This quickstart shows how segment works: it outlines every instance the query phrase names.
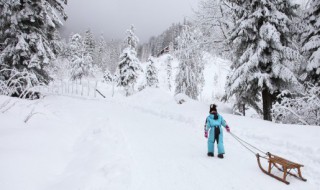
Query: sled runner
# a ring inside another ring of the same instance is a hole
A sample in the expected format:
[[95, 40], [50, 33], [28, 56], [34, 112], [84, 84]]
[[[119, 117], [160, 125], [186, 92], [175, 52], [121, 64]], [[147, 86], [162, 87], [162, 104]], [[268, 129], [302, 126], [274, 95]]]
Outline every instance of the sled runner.
[[[307, 181], [307, 179], [303, 178], [301, 172], [301, 168], [304, 165], [293, 162], [281, 157], [275, 155], [268, 152], [263, 151], [249, 143], [240, 138], [234, 134], [230, 132], [231, 135], [243, 146], [257, 157], [258, 164], [260, 168], [263, 172], [264, 173], [276, 179], [289, 185], [290, 184], [286, 179], [287, 175], [290, 175], [294, 177], [303, 181]], [[274, 167], [278, 169], [279, 171], [283, 172], [283, 174], [282, 178], [273, 174], [271, 171]], [[260, 158], [265, 159], [268, 161], [268, 170], [266, 170], [262, 167], [261, 163]], [[296, 171], [296, 173], [291, 173], [292, 169]], [[255, 151], [262, 153], [262, 155], [261, 155]], [[257, 151], [252, 150], [254, 149]], [[261, 156], [264, 155], [266, 156]]]
[[[300, 168], [304, 166], [303, 165], [290, 161], [278, 156], [272, 154], [268, 152], [268, 153], [265, 154], [269, 157], [264, 157], [260, 155], [257, 153], [256, 155], [259, 167], [264, 173], [274, 178], [287, 184], [287, 185], [291, 184], [286, 180], [286, 178], [288, 174], [294, 177], [303, 181], [307, 181], [306, 179], [302, 177], [301, 170]], [[260, 158], [266, 158], [264, 159], [268, 160], [268, 170], [265, 170], [262, 166], [260, 160]], [[271, 173], [271, 171], [274, 167], [278, 169], [279, 171], [283, 172], [283, 176], [281, 177], [275, 175]], [[297, 174], [291, 173], [291, 170], [296, 170], [297, 172]]]

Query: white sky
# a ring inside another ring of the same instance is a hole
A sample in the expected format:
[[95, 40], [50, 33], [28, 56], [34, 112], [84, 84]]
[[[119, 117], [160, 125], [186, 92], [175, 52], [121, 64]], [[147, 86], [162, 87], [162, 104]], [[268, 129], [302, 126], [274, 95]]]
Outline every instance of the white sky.
[[69, 18], [68, 19], [63, 29], [63, 33], [65, 36], [69, 36], [71, 32], [82, 32], [89, 27], [96, 36], [103, 32], [106, 39], [116, 38], [123, 39], [125, 36], [125, 31], [129, 28], [131, 24], [134, 24], [136, 28], [136, 35], [140, 38], [140, 42], [146, 42], [151, 36], [159, 34], [169, 27], [172, 23], [181, 22], [184, 17], [190, 17], [193, 13], [192, 9], [196, 9], [198, 0], [69, 0], [66, 9]]

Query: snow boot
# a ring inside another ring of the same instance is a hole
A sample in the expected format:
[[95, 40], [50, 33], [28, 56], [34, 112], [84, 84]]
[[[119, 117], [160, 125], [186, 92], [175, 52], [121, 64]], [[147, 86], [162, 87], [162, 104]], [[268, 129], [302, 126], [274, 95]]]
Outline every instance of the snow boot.
[[212, 152], [208, 152], [207, 155], [210, 157], [214, 157], [214, 154]]
[[218, 154], [218, 158], [223, 159], [224, 158], [223, 154]]

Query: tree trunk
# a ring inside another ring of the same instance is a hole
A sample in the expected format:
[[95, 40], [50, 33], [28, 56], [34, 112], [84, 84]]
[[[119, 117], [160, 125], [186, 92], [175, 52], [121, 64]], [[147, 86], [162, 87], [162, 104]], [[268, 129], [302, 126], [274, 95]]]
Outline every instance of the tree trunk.
[[262, 91], [263, 107], [263, 114], [264, 120], [272, 121], [271, 113], [272, 105], [272, 96], [269, 91], [268, 88], [265, 87]]
[[245, 104], [243, 102], [242, 107], [243, 116], [245, 116], [246, 115], [245, 110]]

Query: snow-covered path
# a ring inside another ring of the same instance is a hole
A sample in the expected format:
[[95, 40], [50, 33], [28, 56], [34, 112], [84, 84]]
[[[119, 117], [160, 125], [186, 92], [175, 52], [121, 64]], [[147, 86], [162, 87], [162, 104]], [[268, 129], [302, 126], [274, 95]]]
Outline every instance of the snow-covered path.
[[[290, 186], [283, 184], [263, 174], [259, 169], [254, 155], [244, 149], [230, 135], [225, 133], [225, 144], [226, 152], [225, 159], [221, 160], [216, 157], [210, 159], [206, 155], [206, 141], [203, 136], [203, 123], [208, 110], [208, 105], [197, 102], [191, 102], [181, 105], [176, 104], [171, 96], [158, 90], [148, 90], [128, 98], [119, 98], [103, 100], [93, 100], [65, 97], [47, 97], [35, 106], [43, 115], [35, 115], [26, 125], [22, 121], [26, 113], [17, 111], [22, 108], [31, 109], [29, 104], [20, 100], [17, 106], [4, 114], [0, 114], [1, 123], [6, 123], [0, 127], [0, 189], [11, 190], [56, 190], [89, 190], [112, 189], [116, 190], [183, 189], [236, 189], [257, 190], [281, 189], [299, 190], [303, 189], [318, 190], [320, 173], [316, 168], [320, 168], [320, 152], [319, 127], [285, 126], [272, 124], [268, 122], [230, 115], [227, 108], [220, 106], [220, 110], [232, 128], [233, 132], [250, 142], [265, 150], [285, 156], [306, 165], [301, 170], [309, 182], [305, 183], [289, 177]], [[17, 112], [21, 114], [17, 119], [12, 119]], [[1, 97], [1, 103], [7, 98]]]

